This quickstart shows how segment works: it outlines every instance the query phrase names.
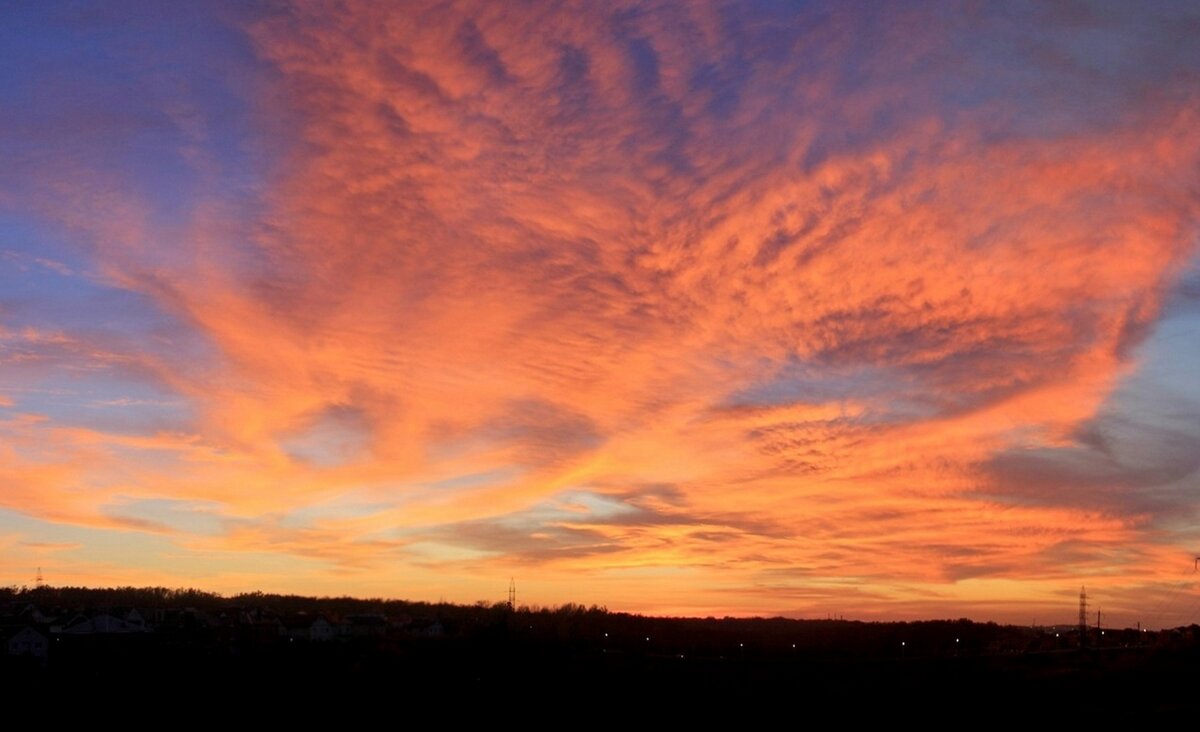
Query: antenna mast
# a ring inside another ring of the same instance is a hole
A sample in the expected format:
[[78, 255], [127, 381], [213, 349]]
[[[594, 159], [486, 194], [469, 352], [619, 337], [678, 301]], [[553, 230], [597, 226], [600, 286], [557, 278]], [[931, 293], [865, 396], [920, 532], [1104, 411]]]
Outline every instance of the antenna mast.
[[508, 606], [510, 611], [515, 610], [516, 608], [516, 592], [515, 579], [510, 576], [510, 583], [508, 591]]

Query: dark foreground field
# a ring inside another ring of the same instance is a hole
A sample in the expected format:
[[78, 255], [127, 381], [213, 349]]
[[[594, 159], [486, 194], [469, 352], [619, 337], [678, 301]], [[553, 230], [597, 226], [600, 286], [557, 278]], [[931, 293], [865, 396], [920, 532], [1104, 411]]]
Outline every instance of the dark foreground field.
[[868, 654], [838, 658], [831, 654], [692, 656], [575, 648], [570, 641], [527, 644], [434, 638], [384, 646], [371, 642], [291, 643], [234, 654], [213, 654], [197, 648], [120, 648], [118, 643], [99, 644], [49, 667], [7, 664], [3, 686], [9, 696], [48, 703], [66, 694], [74, 700], [102, 700], [91, 707], [101, 714], [125, 707], [134, 697], [153, 703], [183, 704], [197, 714], [225, 709], [257, 714], [370, 714], [400, 705], [435, 706], [450, 717], [515, 706], [532, 719], [550, 709], [587, 709], [587, 715], [639, 714], [676, 715], [691, 719], [708, 714], [812, 714], [831, 711], [854, 718], [915, 718], [963, 721], [1062, 718], [1109, 720], [1169, 719], [1169, 715], [1200, 713], [1200, 652], [1195, 648], [1118, 648], [990, 655], [872, 658]]
[[75, 699], [147, 700], [201, 705], [195, 712], [229, 709], [255, 712], [368, 714], [397, 704], [436, 705], [449, 716], [480, 711], [480, 705], [493, 705], [497, 715], [510, 704], [532, 719], [546, 709], [567, 705], [593, 716], [642, 712], [692, 718], [710, 713], [760, 715], [766, 712], [806, 715], [833, 710], [848, 717], [885, 717], [976, 720], [1057, 717], [1134, 720], [1200, 713], [1200, 654], [1195, 651], [1139, 649], [946, 658], [699, 658], [572, 652], [554, 649], [481, 649], [454, 642], [428, 642], [386, 655], [345, 646], [292, 648], [228, 658], [165, 653], [117, 660], [99, 654], [62, 667], [16, 671], [9, 666], [3, 686], [12, 697], [45, 700], [66, 694]]
[[1200, 643], [1195, 626], [1151, 633], [1129, 630], [1090, 631], [1081, 644], [1076, 632], [957, 621], [870, 623], [831, 620], [650, 618], [572, 606], [548, 610], [510, 609], [504, 605], [454, 606], [359, 600], [269, 597], [69, 595], [17, 596], [7, 603], [2, 626], [8, 637], [46, 638], [45, 656], [6, 654], [0, 664], [0, 687], [11, 709], [98, 720], [169, 712], [179, 718], [329, 719], [377, 724], [380, 716], [397, 726], [475, 716], [502, 724], [584, 724], [603, 720], [750, 721], [826, 727], [864, 720], [927, 721], [966, 726], [1036, 723], [1047, 719], [1126, 723], [1194, 721], [1200, 711]]

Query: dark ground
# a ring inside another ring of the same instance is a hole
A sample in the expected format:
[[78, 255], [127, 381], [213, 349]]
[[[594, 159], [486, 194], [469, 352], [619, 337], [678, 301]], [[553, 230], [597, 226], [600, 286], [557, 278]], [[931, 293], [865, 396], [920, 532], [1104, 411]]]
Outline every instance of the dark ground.
[[[652, 655], [574, 653], [563, 649], [483, 649], [450, 641], [428, 641], [383, 654], [346, 645], [310, 646], [228, 657], [166, 652], [122, 655], [92, 654], [53, 668], [6, 674], [6, 696], [47, 702], [64, 694], [73, 700], [142, 701], [192, 709], [191, 714], [233, 712], [256, 715], [340, 714], [358, 718], [392, 710], [395, 704], [435, 707], [448, 718], [493, 712], [498, 720], [513, 713], [531, 722], [540, 716], [572, 709], [586, 719], [615, 717], [701, 719], [708, 715], [808, 719], [830, 715], [847, 720], [886, 718], [987, 724], [991, 722], [1072, 718], [1091, 722], [1196, 719], [1200, 681], [1200, 654], [1194, 650], [1117, 649], [960, 658], [683, 658]], [[112, 710], [101, 701], [96, 710]]]
[[[242, 720], [386, 724], [400, 726], [472, 718], [508, 726], [658, 722], [741, 722], [747, 725], [852, 726], [858, 721], [908, 722], [989, 727], [1050, 721], [1134, 724], [1200, 720], [1200, 627], [1148, 633], [1113, 629], [1091, 635], [1083, 650], [1075, 632], [956, 621], [873, 623], [828, 620], [648, 618], [574, 606], [543, 610], [510, 610], [504, 605], [462, 606], [254, 595], [240, 598], [77, 595], [38, 596], [50, 651], [46, 661], [0, 655], [0, 700], [21, 713], [35, 709], [59, 719], [152, 721]], [[134, 633], [69, 633], [66, 619], [124, 612], [138, 600], [147, 630]], [[6, 602], [0, 629], [12, 630], [33, 617], [29, 595]], [[295, 625], [326, 618], [339, 634], [324, 642], [295, 637]], [[376, 625], [363, 625], [366, 612]]]

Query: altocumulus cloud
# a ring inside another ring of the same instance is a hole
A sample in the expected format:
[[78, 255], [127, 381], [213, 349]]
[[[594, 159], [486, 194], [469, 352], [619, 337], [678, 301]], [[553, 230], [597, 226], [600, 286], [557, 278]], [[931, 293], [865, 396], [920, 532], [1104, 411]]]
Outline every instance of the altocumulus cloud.
[[[1165, 312], [1191, 291], [1182, 273], [1195, 254], [1200, 133], [1199, 15], [1183, 6], [929, 4], [868, 9], [839, 3], [298, 3], [264, 8], [144, 13], [129, 8], [23, 11], [23, 27], [68, 28], [78, 47], [25, 67], [18, 83], [29, 104], [4, 111], [4, 146], [23, 181], [0, 184], [6, 232], [37, 232], [11, 247], [24, 260], [66, 262], [1, 310], [5, 401], [0, 416], [4, 508], [23, 515], [33, 542], [51, 526], [165, 536], [182, 555], [213, 558], [203, 581], [231, 590], [268, 582], [291, 590], [432, 593], [470, 600], [521, 566], [545, 598], [663, 611], [817, 612], [843, 599], [869, 613], [927, 614], [950, 603], [978, 612], [987, 596], [1016, 611], [1061, 602], [1064, 576], [1098, 572], [1114, 594], [1161, 579], [1191, 538], [1163, 523], [1197, 469], [1180, 448], [1187, 436], [1124, 386], [1173, 351], [1157, 345]], [[175, 84], [121, 49], [152, 34], [182, 75]], [[140, 524], [111, 506], [203, 506], [204, 530], [174, 515]], [[41, 323], [33, 313], [63, 288], [65, 278], [111, 307], [77, 304]], [[1122, 452], [1131, 418], [1162, 440], [1149, 465]], [[70, 400], [33, 396], [64, 385], [102, 410], [83, 421]], [[231, 570], [232, 557], [275, 557], [270, 573]], [[92, 58], [86, 95], [60, 70]], [[204, 66], [205, 47], [223, 51], [215, 71]]]

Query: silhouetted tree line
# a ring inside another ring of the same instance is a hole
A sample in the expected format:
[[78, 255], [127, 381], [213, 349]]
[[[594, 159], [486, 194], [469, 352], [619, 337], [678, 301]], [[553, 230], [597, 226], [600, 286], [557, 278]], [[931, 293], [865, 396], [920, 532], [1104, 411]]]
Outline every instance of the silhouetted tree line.
[[[465, 605], [376, 598], [318, 597], [257, 592], [225, 596], [193, 588], [137, 587], [97, 588], [93, 587], [0, 587], [0, 605], [28, 603], [59, 615], [113, 608], [136, 608], [157, 620], [170, 619], [160, 630], [197, 634], [212, 626], [233, 624], [252, 612], [255, 619], [319, 615], [332, 620], [375, 615], [393, 622], [413, 623], [409, 630], [424, 631], [436, 626], [438, 637], [459, 638], [486, 645], [519, 647], [525, 652], [543, 645], [607, 654], [755, 658], [801, 654], [834, 658], [958, 656], [1057, 650], [1079, 645], [1072, 637], [1057, 637], [1034, 628], [973, 622], [967, 619], [908, 622], [876, 622], [774, 618], [684, 618], [652, 617], [609, 611], [603, 607], [568, 603], [555, 607], [520, 607], [514, 610], [502, 602]], [[1115, 630], [1106, 639], [1110, 645], [1146, 643], [1147, 637]]]

